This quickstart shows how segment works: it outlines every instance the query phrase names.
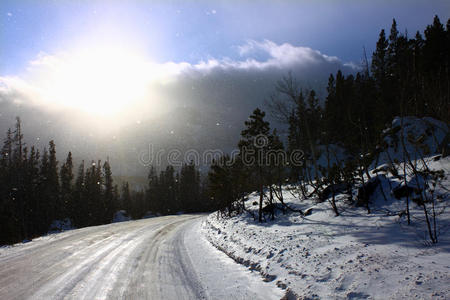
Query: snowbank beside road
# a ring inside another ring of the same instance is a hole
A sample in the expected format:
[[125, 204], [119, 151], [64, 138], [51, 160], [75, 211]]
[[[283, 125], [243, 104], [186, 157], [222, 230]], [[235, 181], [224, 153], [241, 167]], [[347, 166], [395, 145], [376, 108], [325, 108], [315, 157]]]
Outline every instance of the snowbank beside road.
[[[366, 210], [346, 203], [342, 194], [337, 197], [341, 216], [336, 218], [328, 202], [317, 203], [312, 199], [300, 201], [285, 188], [284, 193], [286, 202], [291, 206], [304, 210], [313, 207], [312, 215], [303, 218], [299, 213], [277, 213], [275, 221], [268, 221], [259, 225], [250, 214], [237, 215], [231, 218], [218, 218], [216, 213], [209, 215], [202, 227], [203, 233], [211, 243], [237, 261], [254, 270], [259, 271], [266, 281], [271, 281], [280, 287], [289, 289], [300, 298], [312, 299], [316, 298], [327, 299], [408, 299], [419, 298], [448, 299], [450, 295], [450, 214], [448, 208], [438, 217], [440, 233], [438, 244], [433, 246], [426, 245], [426, 229], [422, 220], [424, 214], [422, 208], [411, 202], [412, 225], [408, 226], [405, 218], [393, 213], [404, 210], [404, 201], [397, 200], [386, 191], [388, 198], [386, 202], [377, 191], [371, 201], [372, 214], [367, 214]], [[430, 162], [431, 168], [444, 170], [447, 177], [442, 183], [445, 187], [437, 188], [436, 192], [445, 196], [440, 203], [441, 207], [447, 206], [450, 200], [445, 188], [449, 190], [450, 158]], [[252, 210], [256, 212], [258, 206], [252, 204], [259, 197], [253, 193], [245, 203]], [[386, 180], [390, 180], [394, 185], [396, 179], [387, 175]]]
[[195, 267], [196, 275], [203, 285], [203, 289], [207, 292], [208, 298], [215, 299], [278, 299], [282, 298], [285, 292], [271, 284], [261, 281], [257, 273], [254, 274], [243, 266], [237, 265], [232, 261], [223, 253], [211, 245], [202, 234], [201, 224], [204, 218], [193, 221], [184, 228], [183, 236], [185, 248], [187, 253], [184, 256], [189, 258]]

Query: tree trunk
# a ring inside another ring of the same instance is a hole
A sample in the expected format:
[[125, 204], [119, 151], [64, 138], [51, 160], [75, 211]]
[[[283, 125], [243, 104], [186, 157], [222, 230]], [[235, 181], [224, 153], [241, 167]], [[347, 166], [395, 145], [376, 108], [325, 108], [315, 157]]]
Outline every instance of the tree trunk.
[[260, 184], [260, 196], [259, 205], [258, 220], [261, 224], [262, 221], [262, 213], [263, 197], [263, 186], [264, 185]]
[[271, 220], [274, 220], [274, 215], [275, 211], [273, 198], [272, 186], [270, 186], [270, 204], [272, 207], [271, 216]]

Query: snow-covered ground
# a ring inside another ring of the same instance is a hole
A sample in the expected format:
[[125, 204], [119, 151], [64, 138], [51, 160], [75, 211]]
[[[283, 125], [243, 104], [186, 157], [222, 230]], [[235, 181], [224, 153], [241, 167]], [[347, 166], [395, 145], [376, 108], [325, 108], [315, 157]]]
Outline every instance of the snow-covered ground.
[[[202, 232], [212, 244], [234, 259], [278, 286], [290, 291], [289, 296], [305, 299], [450, 299], [450, 214], [448, 205], [450, 201], [449, 192], [450, 156], [436, 161], [429, 159], [430, 169], [443, 169], [446, 177], [435, 189], [435, 196], [439, 194], [441, 199], [436, 200], [436, 212], [443, 212], [437, 217], [438, 243], [431, 246], [428, 236], [423, 209], [411, 201], [410, 204], [412, 224], [407, 225], [405, 216], [397, 214], [405, 209], [405, 197], [397, 201], [389, 191], [400, 184], [400, 180], [389, 174], [379, 176], [387, 199], [386, 201], [378, 188], [371, 199], [371, 214], [363, 207], [358, 207], [345, 201], [346, 195], [339, 195], [337, 201], [341, 216], [336, 217], [328, 201], [317, 203], [316, 199], [300, 199], [299, 194], [289, 192], [289, 187], [284, 188], [285, 201], [292, 207], [304, 210], [312, 207], [312, 214], [305, 217], [295, 212], [278, 212], [274, 221], [270, 221], [268, 215], [266, 222], [260, 224], [248, 213], [228, 218], [218, 218], [216, 213], [209, 215], [202, 225]], [[257, 212], [258, 195], [254, 192], [245, 203], [250, 210]], [[409, 175], [407, 179], [411, 185], [416, 181]]]

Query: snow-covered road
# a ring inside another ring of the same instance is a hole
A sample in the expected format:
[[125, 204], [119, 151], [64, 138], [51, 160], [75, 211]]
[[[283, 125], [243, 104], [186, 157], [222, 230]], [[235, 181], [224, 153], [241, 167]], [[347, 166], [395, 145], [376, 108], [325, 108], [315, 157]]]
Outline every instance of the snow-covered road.
[[198, 215], [183, 215], [162, 217], [84, 228], [39, 238], [29, 243], [0, 248], [0, 299], [63, 299], [250, 299], [276, 299], [282, 297], [282, 292], [271, 283], [264, 283], [259, 276], [236, 264], [209, 244], [200, 234], [200, 224], [204, 217]]

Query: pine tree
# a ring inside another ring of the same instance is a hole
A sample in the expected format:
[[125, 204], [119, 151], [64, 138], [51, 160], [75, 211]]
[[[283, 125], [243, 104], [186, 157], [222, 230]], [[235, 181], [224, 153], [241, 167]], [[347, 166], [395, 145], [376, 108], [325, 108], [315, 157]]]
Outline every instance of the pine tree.
[[57, 167], [58, 162], [56, 159], [56, 153], [54, 141], [50, 141], [49, 146], [49, 151], [45, 148], [44, 148], [40, 166], [39, 175], [39, 218], [42, 220], [40, 226], [40, 232], [44, 232], [48, 231], [50, 225], [53, 220], [62, 217], [61, 210], [61, 206], [59, 190], [59, 179]]
[[380, 88], [384, 86], [386, 80], [387, 72], [387, 57], [388, 41], [386, 38], [384, 29], [382, 29], [380, 33], [378, 41], [376, 45], [376, 49], [372, 56], [372, 63], [371, 70], [374, 77]]
[[131, 214], [132, 209], [130, 208], [132, 207], [130, 190], [128, 182], [124, 182], [122, 185], [121, 190], [121, 201], [123, 204], [128, 214]]
[[62, 212], [62, 208], [63, 206], [60, 200], [60, 190], [58, 172], [58, 162], [56, 158], [56, 149], [55, 144], [52, 139], [49, 143], [49, 155], [48, 168], [46, 176], [46, 182], [48, 190], [48, 194], [50, 207], [50, 215], [51, 221], [55, 219], [60, 219], [63, 217]]
[[26, 212], [28, 209], [26, 201], [25, 188], [25, 174], [24, 151], [24, 147], [23, 136], [21, 126], [21, 121], [19, 117], [17, 117], [14, 135], [14, 146], [13, 151], [11, 177], [12, 181], [12, 185], [11, 194], [15, 203], [14, 208], [14, 213], [18, 228], [20, 228], [20, 233], [21, 239], [28, 238], [28, 234], [27, 229], [25, 218], [26, 216]]
[[0, 169], [0, 212], [3, 217], [0, 220], [0, 244], [13, 242], [20, 239], [17, 230], [17, 225], [15, 220], [14, 203], [12, 195], [13, 188], [12, 173], [12, 159], [13, 143], [14, 143], [12, 130], [8, 129], [1, 152]]
[[387, 76], [391, 76], [396, 72], [398, 55], [397, 56], [398, 41], [399, 33], [397, 29], [397, 24], [395, 19], [393, 19], [393, 20], [390, 32], [387, 50], [386, 57], [387, 55]]
[[223, 156], [218, 159], [213, 161], [208, 174], [208, 185], [209, 195], [213, 203], [215, 209], [219, 210], [223, 213], [226, 213], [230, 218], [234, 210], [234, 202], [237, 200], [236, 195], [233, 194], [234, 187], [233, 180], [233, 175], [231, 171], [232, 167], [229, 156]]
[[38, 213], [39, 205], [37, 196], [39, 192], [39, 152], [32, 145], [30, 153], [28, 157], [25, 161], [25, 190], [24, 192], [27, 205], [25, 213], [25, 221], [28, 233], [30, 237], [35, 236], [42, 233], [37, 230], [40, 220], [36, 218]]
[[181, 206], [182, 211], [193, 212], [198, 211], [201, 203], [199, 203], [200, 197], [200, 180], [198, 171], [197, 171], [193, 162], [188, 163], [190, 164], [184, 164], [181, 169], [179, 177], [179, 197], [182, 201]]
[[421, 93], [423, 78], [423, 49], [424, 41], [421, 33], [417, 30], [414, 41], [411, 41], [412, 45], [412, 53], [413, 57], [412, 62], [412, 72], [413, 76], [412, 83], [414, 84], [413, 89], [413, 99], [414, 103], [412, 106], [412, 114], [418, 116], [422, 116], [422, 114], [426, 112], [425, 108], [425, 102], [423, 97]]
[[245, 123], [246, 128], [241, 133], [241, 139], [238, 145], [239, 147], [241, 158], [246, 168], [248, 168], [249, 172], [254, 175], [255, 181], [254, 183], [258, 188], [260, 195], [258, 220], [262, 223], [262, 213], [264, 192], [263, 189], [265, 184], [267, 184], [267, 158], [268, 144], [270, 133], [270, 126], [268, 122], [264, 120], [265, 113], [258, 108], [257, 108]]
[[115, 209], [114, 204], [114, 191], [112, 173], [110, 165], [108, 159], [104, 164], [103, 166], [104, 188], [103, 198], [105, 215], [104, 222], [110, 222], [112, 218]]
[[6, 170], [11, 164], [12, 156], [13, 134], [11, 128], [9, 128], [1, 151], [1, 155], [0, 166], [4, 169]]
[[176, 186], [175, 179], [175, 172], [174, 167], [170, 165], [166, 167], [165, 171], [160, 173], [160, 181], [162, 189], [163, 194], [161, 199], [163, 203], [162, 204], [162, 212], [165, 214], [171, 214], [175, 213], [177, 208], [176, 201], [176, 195], [175, 193], [176, 189], [175, 184]]
[[61, 201], [63, 208], [63, 215], [70, 218], [74, 223], [75, 215], [74, 196], [74, 192], [73, 179], [74, 181], [73, 166], [72, 154], [73, 153], [69, 152], [65, 162], [61, 167], [60, 171], [61, 187]]
[[448, 39], [448, 34], [445, 30], [443, 25], [437, 16], [435, 16], [432, 25], [427, 26], [424, 32], [425, 38], [423, 49], [423, 61], [424, 85], [425, 89], [424, 94], [426, 97], [425, 103], [428, 114], [432, 116], [446, 121], [450, 120], [450, 101], [449, 97], [450, 91], [450, 53], [450, 42]]
[[51, 220], [50, 209], [51, 209], [50, 202], [49, 193], [50, 195], [48, 180], [49, 166], [49, 162], [48, 149], [44, 148], [41, 160], [39, 174], [39, 198], [38, 200], [39, 204], [39, 208], [38, 219], [40, 219], [39, 228], [39, 232], [45, 232], [50, 224]]
[[86, 225], [87, 221], [86, 219], [88, 211], [88, 205], [85, 197], [86, 193], [85, 180], [85, 172], [84, 161], [82, 161], [78, 168], [77, 175], [75, 183], [73, 196], [74, 208], [74, 222], [77, 227], [81, 227]]
[[103, 181], [101, 169], [101, 163], [99, 160], [96, 164], [93, 160], [91, 163], [91, 167], [86, 170], [85, 177], [86, 198], [88, 206], [88, 225], [98, 225], [103, 223], [104, 213], [104, 208], [102, 200], [102, 189]]
[[159, 193], [158, 176], [153, 166], [150, 166], [148, 177], [148, 187], [146, 195], [146, 197], [148, 204], [149, 210], [153, 212], [153, 213], [157, 213], [161, 212], [161, 208], [158, 201]]
[[123, 206], [121, 202], [119, 188], [117, 184], [115, 184], [113, 190], [113, 199], [115, 204], [114, 205], [114, 209], [115, 211], [122, 210], [123, 208]]

